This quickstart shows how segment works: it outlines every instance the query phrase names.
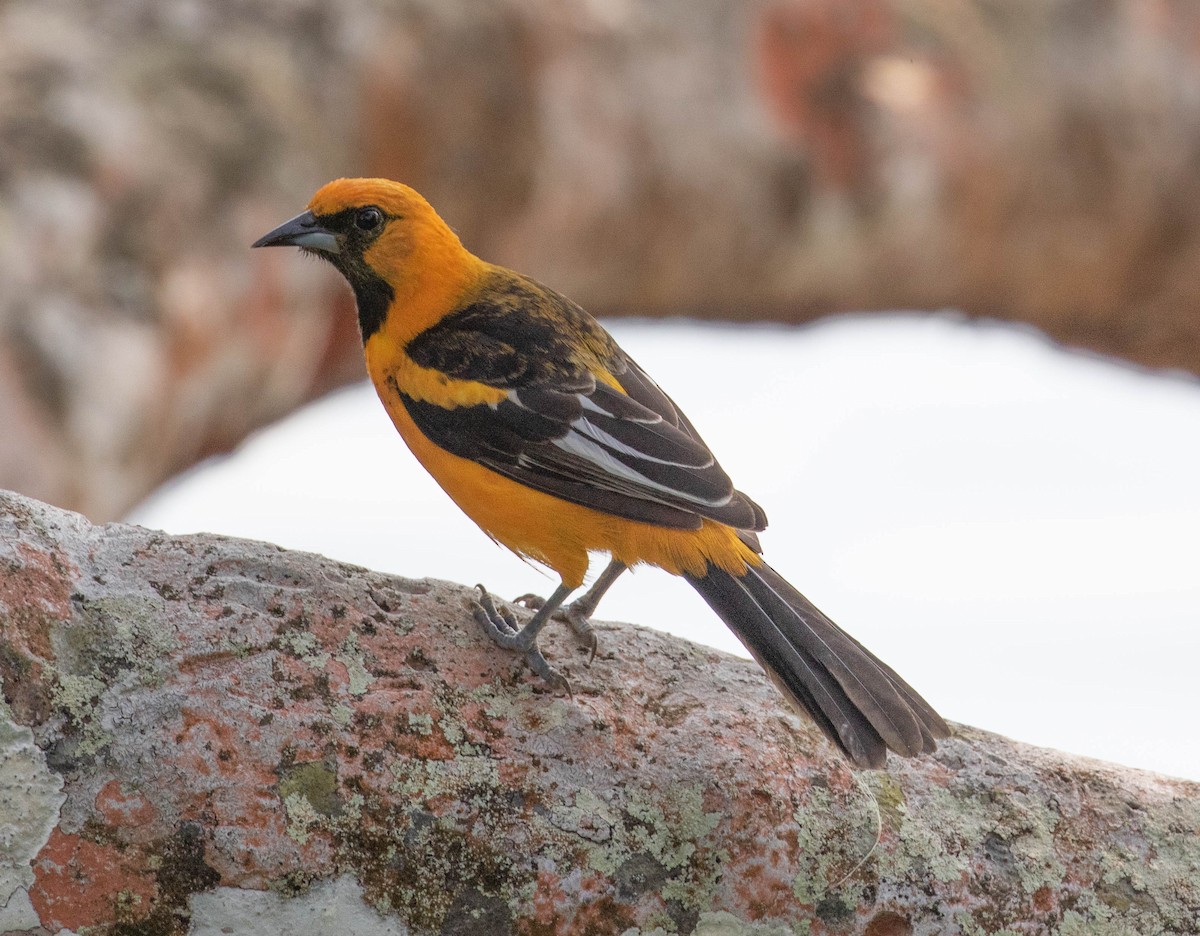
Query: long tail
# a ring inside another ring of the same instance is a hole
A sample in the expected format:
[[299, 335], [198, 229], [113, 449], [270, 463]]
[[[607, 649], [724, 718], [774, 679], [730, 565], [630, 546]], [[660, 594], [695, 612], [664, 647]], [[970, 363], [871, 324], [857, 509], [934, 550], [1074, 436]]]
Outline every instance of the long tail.
[[790, 700], [810, 715], [832, 741], [837, 744], [857, 767], [883, 768], [888, 749], [906, 757], [935, 750], [935, 739], [949, 736], [950, 730], [940, 716], [896, 673], [835, 624], [769, 566], [764, 563], [739, 577], [711, 566], [703, 577], [685, 577], [737, 636]]

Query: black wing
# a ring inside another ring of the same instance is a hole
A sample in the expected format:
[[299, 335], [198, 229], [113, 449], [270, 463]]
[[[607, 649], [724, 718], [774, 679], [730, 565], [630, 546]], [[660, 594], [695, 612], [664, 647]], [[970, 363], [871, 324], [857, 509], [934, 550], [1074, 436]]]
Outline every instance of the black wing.
[[[588, 314], [565, 298], [516, 274], [506, 274], [484, 290], [482, 297], [414, 338], [405, 349], [414, 362], [460, 379], [480, 382], [508, 392], [501, 403], [447, 408], [409, 397], [392, 384], [416, 425], [437, 445], [538, 490], [616, 516], [676, 528], [698, 528], [705, 517], [748, 531], [764, 529], [765, 513], [734, 486], [689, 422], [672, 402]], [[624, 393], [595, 378], [591, 361], [614, 376]]]

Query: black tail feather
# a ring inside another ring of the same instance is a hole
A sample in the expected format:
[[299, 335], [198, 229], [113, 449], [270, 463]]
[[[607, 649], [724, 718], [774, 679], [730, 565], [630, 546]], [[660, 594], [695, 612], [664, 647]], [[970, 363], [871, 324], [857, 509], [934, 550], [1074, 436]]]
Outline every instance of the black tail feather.
[[878, 768], [884, 765], [888, 748], [905, 757], [935, 750], [935, 739], [949, 736], [949, 729], [937, 713], [892, 670], [841, 629], [765, 563], [738, 577], [711, 566], [703, 577], [687, 576], [688, 580], [731, 629], [787, 696], [813, 719], [857, 766]]

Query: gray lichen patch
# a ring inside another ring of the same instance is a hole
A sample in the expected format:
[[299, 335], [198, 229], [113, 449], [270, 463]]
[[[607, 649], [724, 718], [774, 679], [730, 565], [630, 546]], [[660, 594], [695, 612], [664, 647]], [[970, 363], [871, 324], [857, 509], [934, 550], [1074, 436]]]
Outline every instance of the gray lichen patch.
[[278, 642], [294, 656], [315, 669], [319, 670], [323, 669], [330, 658], [330, 653], [321, 650], [316, 637], [310, 632], [302, 630], [284, 630], [278, 636]]
[[508, 796], [499, 778], [498, 766], [492, 758], [465, 755], [446, 760], [398, 759], [390, 765], [389, 770], [395, 778], [390, 788], [393, 793], [423, 804], [438, 798], [462, 798], [469, 802], [479, 802], [481, 797]]
[[796, 808], [794, 816], [798, 838], [798, 858], [802, 866], [793, 883], [793, 893], [801, 903], [813, 905], [839, 892], [843, 886], [868, 859], [879, 840], [882, 822], [879, 809], [869, 788], [854, 781], [854, 775], [850, 775], [852, 783], [837, 789], [828, 784], [812, 784]]
[[505, 847], [487, 813], [465, 805], [462, 811], [476, 817], [476, 831], [465, 835], [457, 825], [460, 815], [439, 817], [419, 807], [405, 811], [369, 809], [353, 822], [336, 822], [340, 863], [353, 868], [363, 884], [366, 899], [381, 913], [395, 913], [418, 932], [441, 931], [456, 911], [465, 887], [489, 905], [506, 908], [514, 902], [529, 873], [518, 857]]
[[990, 750], [981, 744], [959, 745], [954, 755], [955, 771], [948, 783], [910, 786], [903, 802], [892, 795], [894, 782], [885, 777], [870, 779], [887, 808], [880, 811], [896, 846], [880, 850], [863, 882], [872, 878], [893, 888], [916, 887], [928, 882], [960, 889], [962, 906], [942, 909], [938, 925], [953, 926], [967, 936], [1025, 933], [1032, 925], [1053, 936], [1129, 936], [1146, 933], [1194, 936], [1200, 929], [1200, 801], [1183, 795], [1163, 803], [1158, 792], [1144, 801], [1129, 789], [1130, 778], [1088, 762], [1057, 768], [1055, 780], [1070, 771], [1072, 786], [1056, 785], [1033, 766], [1041, 755], [1003, 749], [1006, 742], [992, 738]]
[[347, 669], [349, 683], [348, 690], [352, 696], [363, 696], [375, 678], [368, 670], [365, 664], [363, 652], [359, 646], [357, 633], [351, 632], [346, 637], [334, 658]]
[[[1076, 936], [1083, 933], [1119, 936], [1128, 933], [1157, 933], [1190, 936], [1200, 931], [1200, 801], [1179, 797], [1151, 812], [1133, 801], [1122, 803], [1129, 812], [1122, 841], [1113, 842], [1099, 859], [1099, 879], [1091, 890], [1081, 895], [1073, 910], [1065, 914], [1061, 926], [1054, 936]], [[1119, 806], [1111, 804], [1114, 813]]]
[[66, 714], [72, 723], [84, 733], [78, 750], [84, 754], [93, 754], [108, 742], [108, 735], [104, 733], [97, 719], [93, 718], [94, 707], [106, 688], [105, 682], [93, 675], [60, 674], [52, 693], [52, 699], [55, 705]]
[[[1181, 932], [1195, 927], [1200, 920], [1200, 801], [1178, 796], [1156, 813], [1143, 812], [1141, 824], [1150, 842], [1151, 850], [1141, 868], [1127, 869], [1135, 896], [1143, 892], [1167, 925]], [[1120, 872], [1106, 870], [1104, 880], [1122, 879]]]
[[139, 674], [145, 685], [155, 685], [163, 677], [163, 661], [178, 643], [175, 633], [166, 625], [166, 602], [157, 596], [140, 594], [116, 595], [77, 599], [77, 616], [60, 632], [59, 667], [68, 672], [111, 676], [115, 672], [131, 670]]
[[307, 844], [312, 830], [321, 823], [321, 816], [308, 799], [301, 793], [294, 792], [282, 797], [287, 816], [287, 824], [286, 829], [287, 835], [300, 845]]
[[75, 756], [90, 757], [105, 749], [114, 738], [104, 724], [104, 711], [120, 704], [108, 691], [117, 684], [125, 690], [157, 687], [168, 675], [170, 654], [178, 644], [177, 634], [165, 624], [165, 603], [158, 596], [129, 594], [90, 598], [76, 596], [73, 618], [57, 626], [52, 635], [56, 655], [50, 670], [55, 679], [51, 700], [66, 715], [76, 734], [73, 748]]
[[56, 823], [59, 811], [65, 799], [62, 789], [62, 778], [50, 770], [41, 751], [36, 746], [30, 729], [15, 724], [7, 707], [0, 700], [0, 931], [31, 929], [39, 924], [24, 893], [33, 882], [32, 860], [46, 843]]
[[721, 849], [697, 848], [720, 824], [723, 814], [705, 811], [702, 788], [697, 785], [681, 785], [665, 790], [646, 791], [630, 788], [609, 801], [592, 790], [577, 791], [572, 807], [554, 809], [547, 818], [557, 829], [573, 833], [576, 846], [583, 844], [588, 867], [617, 880], [631, 895], [637, 886], [648, 887], [653, 880], [653, 891], [691, 914], [708, 908], [726, 856]]

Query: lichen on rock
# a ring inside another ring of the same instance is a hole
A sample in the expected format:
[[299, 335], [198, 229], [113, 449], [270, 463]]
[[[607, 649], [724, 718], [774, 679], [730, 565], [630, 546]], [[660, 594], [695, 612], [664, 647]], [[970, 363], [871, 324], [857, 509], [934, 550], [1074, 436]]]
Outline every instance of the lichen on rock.
[[0, 713], [0, 804], [21, 818], [0, 817], [0, 883], [14, 896], [0, 913], [5, 924], [110, 936], [170, 936], [212, 932], [243, 911], [258, 931], [323, 932], [313, 920], [328, 906], [371, 933], [673, 934], [1118, 933], [1195, 934], [1200, 925], [1200, 789], [1195, 785], [1032, 748], [964, 726], [931, 757], [891, 762], [886, 772], [852, 773], [808, 722], [786, 711], [757, 666], [638, 627], [612, 627], [592, 665], [564, 628], [546, 633], [547, 654], [573, 660], [574, 696], [556, 696], [477, 632], [458, 585], [394, 578], [261, 543], [206, 536], [173, 537], [120, 524], [93, 528], [80, 517], [0, 493], [0, 671], [6, 703]]

